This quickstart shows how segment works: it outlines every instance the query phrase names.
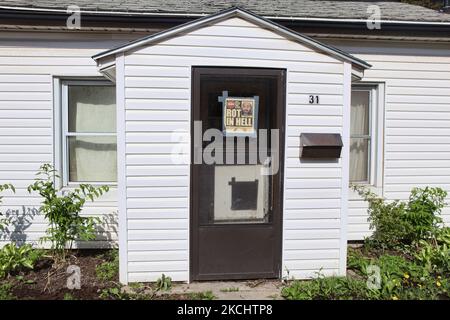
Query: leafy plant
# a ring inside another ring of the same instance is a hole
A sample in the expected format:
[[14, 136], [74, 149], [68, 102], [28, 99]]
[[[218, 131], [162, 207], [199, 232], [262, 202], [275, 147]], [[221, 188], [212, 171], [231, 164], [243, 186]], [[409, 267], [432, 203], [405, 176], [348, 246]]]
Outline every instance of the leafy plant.
[[80, 184], [79, 187], [65, 193], [59, 194], [55, 187], [53, 179], [58, 176], [56, 170], [49, 164], [45, 164], [41, 166], [34, 183], [28, 187], [28, 192], [37, 191], [44, 199], [39, 211], [43, 212], [50, 225], [47, 231], [47, 235], [40, 240], [51, 242], [52, 246], [59, 256], [65, 259], [65, 250], [67, 246], [71, 248], [75, 240], [91, 240], [95, 238], [95, 224], [99, 222], [99, 219], [94, 217], [82, 217], [80, 214], [84, 205], [87, 200], [93, 201], [110, 190], [108, 186], [102, 186], [97, 188], [88, 184]]
[[0, 300], [14, 300], [17, 298], [11, 293], [12, 285], [9, 283], [3, 283], [5, 284], [0, 284]]
[[442, 219], [437, 215], [440, 215], [443, 207], [445, 206], [445, 199], [447, 195], [447, 192], [440, 188], [434, 188], [427, 187], [423, 188], [413, 188], [411, 192], [407, 206], [407, 211], [403, 218], [411, 227], [410, 233], [405, 236], [405, 240], [410, 243], [412, 243], [423, 239], [427, 239], [434, 235], [439, 228], [438, 224], [442, 223]]
[[191, 293], [188, 295], [190, 300], [213, 300], [216, 298], [212, 291], [207, 291], [203, 292], [197, 292]]
[[[2, 214], [0, 210], [0, 231], [4, 231], [5, 227], [9, 224], [9, 219], [5, 218], [1, 218]], [[2, 192], [9, 189], [15, 192], [15, 189], [13, 185], [11, 184], [0, 184], [0, 192]], [[3, 198], [0, 194], [0, 206]]]
[[120, 288], [121, 287], [111, 287], [113, 288], [109, 288], [103, 289], [101, 293], [100, 294], [100, 298], [105, 299], [111, 299], [124, 300], [124, 297]]
[[370, 259], [364, 256], [360, 251], [351, 249], [352, 248], [348, 248], [347, 267], [347, 268], [352, 270], [356, 270], [360, 272], [365, 276], [367, 275], [366, 271], [368, 267], [371, 263]]
[[171, 289], [172, 285], [172, 281], [171, 277], [165, 276], [165, 274], [161, 274], [163, 275], [156, 281], [156, 286], [157, 290], [162, 291], [167, 291]]
[[450, 275], [450, 246], [445, 243], [439, 244], [432, 244], [428, 242], [422, 240], [420, 243], [420, 248], [419, 252], [414, 255], [416, 259], [428, 272], [436, 274], [443, 274]]
[[38, 261], [42, 254], [42, 252], [33, 248], [30, 244], [26, 244], [21, 246], [17, 246], [13, 243], [9, 243], [4, 246], [0, 251], [0, 278], [4, 277], [12, 272], [22, 269], [33, 269], [36, 262]]
[[390, 299], [394, 297], [398, 297], [400, 298], [405, 296], [404, 292], [408, 289], [420, 283], [422, 279], [428, 278], [428, 273], [422, 268], [400, 256], [386, 255], [382, 255], [378, 260], [372, 261], [372, 264], [379, 266], [381, 271], [381, 296], [386, 299]]
[[374, 298], [372, 291], [368, 290], [365, 281], [355, 279], [348, 277], [324, 277], [319, 274], [319, 277], [311, 280], [301, 281], [295, 280], [289, 285], [283, 288], [281, 293], [284, 298], [290, 300], [318, 300], [331, 299], [333, 300], [370, 299]]
[[132, 292], [127, 292], [123, 290], [120, 286], [113, 286], [115, 287], [107, 288], [102, 290], [99, 297], [102, 299], [123, 300], [150, 300], [153, 298], [153, 294], [146, 293], [144, 292], [140, 293]]
[[354, 185], [353, 189], [359, 193], [369, 204], [368, 210], [370, 226], [374, 231], [369, 241], [373, 246], [384, 248], [397, 248], [406, 246], [417, 243], [420, 239], [428, 239], [439, 230], [438, 224], [442, 222], [441, 218], [438, 216], [445, 205], [445, 199], [447, 192], [439, 188], [413, 188], [408, 202], [396, 201], [389, 202], [372, 192], [364, 186]]
[[26, 278], [22, 275], [18, 275], [14, 278], [18, 281], [28, 285], [35, 284], [36, 282], [35, 280], [31, 279], [24, 279]]
[[437, 299], [443, 296], [448, 296], [447, 288], [448, 284], [448, 277], [442, 277], [439, 275], [431, 273], [432, 269], [421, 263], [417, 260], [410, 260], [404, 257], [396, 255], [384, 254], [378, 257], [365, 257], [360, 253], [353, 250], [349, 252], [349, 268], [355, 271], [366, 280], [369, 273], [368, 266], [376, 266], [379, 268], [380, 286], [379, 290], [374, 291], [376, 299]]
[[144, 287], [143, 283], [137, 282], [132, 282], [134, 283], [130, 283], [129, 286], [131, 289], [136, 290], [142, 290]]
[[435, 236], [436, 243], [441, 244], [445, 244], [448, 246], [450, 246], [450, 227], [443, 227], [445, 228], [440, 228], [436, 231], [434, 236]]
[[118, 252], [117, 250], [112, 250], [109, 259], [111, 260], [109, 261], [104, 262], [96, 267], [96, 277], [103, 281], [110, 281], [114, 280], [117, 276], [119, 272], [119, 259]]
[[70, 293], [65, 293], [63, 299], [64, 300], [78, 300]]

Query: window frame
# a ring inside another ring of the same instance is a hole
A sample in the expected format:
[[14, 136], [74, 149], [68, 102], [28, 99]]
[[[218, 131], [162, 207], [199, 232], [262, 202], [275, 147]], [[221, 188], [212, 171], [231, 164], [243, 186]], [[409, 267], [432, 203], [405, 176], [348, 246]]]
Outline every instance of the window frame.
[[59, 135], [61, 140], [61, 158], [60, 169], [62, 173], [61, 178], [63, 187], [75, 187], [81, 184], [104, 185], [117, 186], [117, 181], [84, 181], [80, 182], [69, 180], [69, 145], [68, 141], [69, 137], [84, 136], [112, 136], [116, 137], [116, 144], [117, 142], [117, 132], [100, 132], [96, 133], [86, 132], [69, 132], [69, 94], [68, 96], [69, 86], [87, 86], [85, 85], [94, 86], [108, 86], [115, 87], [115, 84], [107, 80], [101, 79], [67, 79], [65, 80], [60, 80], [60, 88], [61, 98], [60, 102], [61, 108], [60, 127], [60, 131]]
[[384, 117], [384, 93], [385, 83], [361, 82], [357, 82], [352, 85], [351, 89], [352, 93], [355, 91], [369, 91], [369, 135], [350, 135], [350, 138], [368, 138], [368, 144], [369, 152], [367, 181], [350, 181], [351, 184], [355, 184], [372, 186], [376, 188], [381, 188], [383, 181], [383, 151]]

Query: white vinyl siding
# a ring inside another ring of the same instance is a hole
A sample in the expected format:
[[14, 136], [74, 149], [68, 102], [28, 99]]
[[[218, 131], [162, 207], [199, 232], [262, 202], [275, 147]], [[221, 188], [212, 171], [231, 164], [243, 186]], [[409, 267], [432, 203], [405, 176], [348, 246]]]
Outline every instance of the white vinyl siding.
[[[386, 42], [350, 41], [340, 41], [333, 44], [372, 64], [372, 68], [365, 71], [364, 82], [385, 82], [385, 105], [384, 120], [385, 124], [384, 149], [384, 174], [382, 187], [376, 191], [388, 199], [407, 199], [412, 188], [429, 186], [441, 187], [450, 193], [450, 46], [446, 44]], [[349, 205], [349, 240], [361, 240], [370, 234], [367, 218], [366, 204], [355, 194], [351, 194]], [[446, 206], [441, 215], [446, 223], [450, 225], [450, 207]]]
[[[41, 199], [35, 194], [29, 195], [25, 188], [32, 182], [40, 165], [44, 163], [54, 163], [59, 155], [55, 150], [60, 150], [54, 142], [56, 132], [55, 127], [54, 109], [53, 98], [54, 92], [53, 77], [99, 77], [92, 55], [100, 51], [122, 43], [131, 37], [139, 37], [139, 35], [120, 36], [108, 35], [53, 33], [35, 33], [1, 32], [0, 37], [0, 183], [11, 183], [16, 186], [16, 195], [5, 191], [1, 211], [10, 214], [19, 219], [19, 223], [12, 227], [13, 233], [3, 234], [0, 240], [0, 247], [11, 239], [36, 243], [45, 233], [47, 224], [42, 215], [37, 212]], [[112, 245], [117, 239], [117, 210], [116, 191], [114, 187], [105, 197], [93, 203], [87, 202], [83, 214], [104, 216], [109, 222], [99, 228], [97, 241], [78, 244], [88, 247], [99, 247]], [[55, 106], [60, 106], [59, 102], [55, 101]]]
[[[170, 152], [176, 144], [171, 131], [178, 130], [183, 136], [185, 152], [190, 155], [190, 128], [191, 66], [218, 66], [280, 68], [287, 68], [286, 143], [283, 225], [283, 274], [301, 278], [314, 276], [320, 268], [324, 274], [339, 274], [339, 263], [342, 258], [341, 245], [341, 220], [342, 173], [341, 162], [311, 162], [299, 163], [299, 137], [301, 132], [317, 132], [342, 133], [343, 117], [343, 93], [344, 71], [343, 63], [238, 18], [234, 18], [166, 41], [125, 54], [126, 174], [126, 195], [128, 230], [128, 281], [154, 281], [164, 273], [173, 279], [185, 281], [189, 279], [189, 204], [190, 170], [189, 165], [173, 165]], [[311, 93], [320, 95], [320, 105], [309, 105], [308, 98]]]

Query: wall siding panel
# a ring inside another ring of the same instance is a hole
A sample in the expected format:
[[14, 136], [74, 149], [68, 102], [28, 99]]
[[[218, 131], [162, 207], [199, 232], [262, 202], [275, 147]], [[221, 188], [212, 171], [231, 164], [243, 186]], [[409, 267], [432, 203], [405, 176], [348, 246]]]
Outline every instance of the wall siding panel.
[[[53, 77], [101, 77], [91, 56], [95, 53], [118, 45], [133, 36], [115, 36], [74, 34], [70, 36], [66, 33], [40, 33], [36, 34], [1, 32], [0, 37], [0, 183], [12, 183], [17, 189], [15, 194], [5, 192], [0, 210], [5, 214], [13, 217], [13, 222], [6, 233], [0, 234], [0, 247], [11, 240], [31, 242], [37, 244], [40, 237], [44, 236], [48, 224], [38, 210], [41, 200], [37, 194], [28, 194], [26, 187], [32, 183], [39, 166], [44, 163], [54, 163], [56, 155], [54, 142]], [[99, 228], [96, 241], [74, 244], [80, 247], [96, 247], [115, 246], [117, 239], [117, 210], [116, 191], [113, 187], [109, 194], [94, 203], [88, 203], [83, 211], [86, 216], [101, 216], [106, 220]]]

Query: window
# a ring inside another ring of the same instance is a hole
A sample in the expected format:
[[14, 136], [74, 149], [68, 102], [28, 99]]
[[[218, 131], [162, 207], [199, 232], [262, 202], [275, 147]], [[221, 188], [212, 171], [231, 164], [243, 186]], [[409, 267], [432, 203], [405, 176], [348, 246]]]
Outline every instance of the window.
[[381, 179], [382, 156], [381, 143], [377, 143], [382, 138], [383, 117], [381, 105], [383, 86], [374, 84], [370, 85], [358, 84], [352, 88], [351, 105], [350, 147], [350, 181], [354, 183], [359, 183], [375, 185], [379, 184]]
[[115, 87], [109, 82], [105, 81], [62, 81], [62, 152], [63, 182], [64, 186], [71, 183], [113, 183], [117, 181], [117, 159]]

